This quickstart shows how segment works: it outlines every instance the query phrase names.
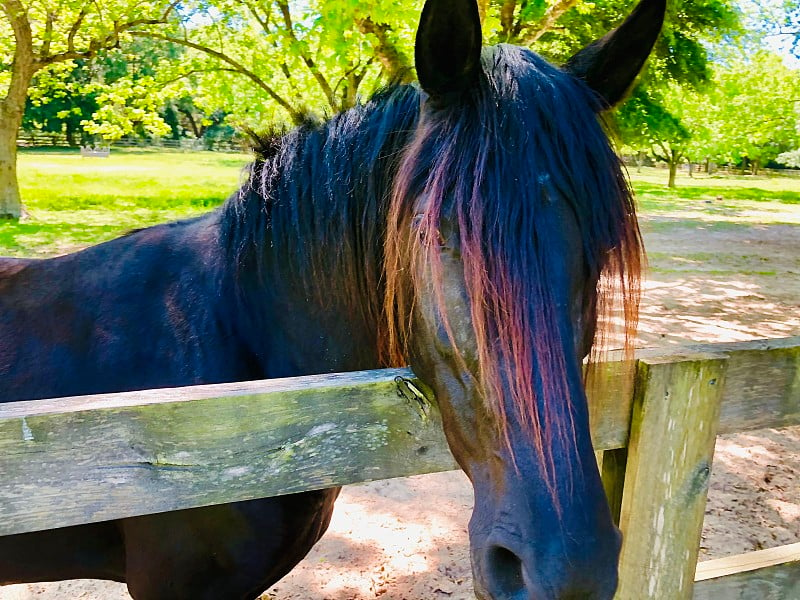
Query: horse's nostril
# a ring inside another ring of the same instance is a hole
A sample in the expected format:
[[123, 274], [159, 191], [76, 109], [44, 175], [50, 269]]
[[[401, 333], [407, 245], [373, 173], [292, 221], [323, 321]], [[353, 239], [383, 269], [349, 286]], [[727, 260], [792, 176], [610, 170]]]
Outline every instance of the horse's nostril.
[[488, 552], [487, 558], [488, 576], [490, 588], [494, 596], [502, 598], [510, 598], [525, 590], [522, 561], [516, 554], [502, 546], [494, 546]]

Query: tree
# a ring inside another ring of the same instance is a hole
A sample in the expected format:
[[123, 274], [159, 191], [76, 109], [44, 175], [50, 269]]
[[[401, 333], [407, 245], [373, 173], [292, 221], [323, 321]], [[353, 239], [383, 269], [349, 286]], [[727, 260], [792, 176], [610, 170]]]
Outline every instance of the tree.
[[128, 0], [43, 0], [26, 4], [19, 0], [0, 0], [3, 18], [0, 22], [0, 63], [3, 67], [3, 77], [0, 81], [4, 95], [0, 100], [0, 217], [17, 218], [23, 213], [16, 173], [16, 142], [26, 103], [29, 88], [35, 75], [69, 61], [94, 58], [102, 50], [118, 47], [125, 36], [134, 30], [143, 30], [164, 25], [173, 19], [177, 1], [161, 0], [145, 3]]
[[708, 94], [705, 112], [707, 127], [716, 133], [717, 140], [713, 149], [717, 157], [727, 162], [741, 163], [744, 168], [749, 161], [753, 174], [757, 174], [760, 167], [779, 155], [800, 145], [800, 132], [797, 127], [800, 120], [800, 71], [787, 67], [780, 56], [766, 51], [759, 51], [746, 58], [739, 56], [727, 57], [725, 63], [717, 68], [712, 86]]
[[65, 134], [69, 146], [88, 143], [88, 134], [81, 128], [81, 121], [90, 118], [98, 108], [96, 94], [84, 88], [89, 81], [86, 69], [76, 64], [75, 69], [68, 63], [62, 63], [59, 68], [45, 69], [35, 76], [30, 87], [22, 122], [22, 129], [31, 134], [39, 133]]
[[636, 88], [632, 97], [617, 111], [617, 123], [627, 144], [637, 150], [641, 149], [649, 152], [658, 160], [667, 163], [669, 170], [668, 188], [675, 187], [677, 168], [686, 157], [692, 135], [682, 119], [684, 110], [683, 96], [687, 91], [675, 83], [662, 87], [658, 96], [643, 87]]
[[763, 44], [764, 39], [768, 39], [772, 48], [792, 53], [800, 59], [800, 0], [740, 0], [742, 9], [747, 27], [753, 38], [756, 45]]
[[289, 2], [285, 0], [220, 0], [211, 6], [201, 0], [181, 5], [188, 18], [172, 31], [139, 31], [134, 34], [182, 45], [191, 51], [181, 65], [162, 75], [167, 79], [187, 78], [199, 92], [194, 101], [208, 113], [221, 108], [235, 113], [239, 124], [246, 128], [261, 128], [266, 123], [301, 123], [311, 115], [335, 113], [353, 106], [364, 89], [371, 91], [387, 82], [407, 82], [413, 78], [412, 64], [413, 34], [420, 7], [398, 0], [323, 0], [312, 3]]

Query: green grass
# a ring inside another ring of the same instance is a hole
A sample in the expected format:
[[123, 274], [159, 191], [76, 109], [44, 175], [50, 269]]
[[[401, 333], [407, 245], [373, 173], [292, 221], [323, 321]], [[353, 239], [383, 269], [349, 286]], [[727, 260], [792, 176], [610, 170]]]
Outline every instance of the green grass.
[[110, 239], [132, 229], [192, 216], [205, 212], [218, 205], [239, 186], [243, 168], [250, 159], [245, 155], [198, 152], [189, 153], [114, 149], [109, 158], [81, 158], [76, 151], [24, 151], [20, 153], [18, 171], [21, 190], [29, 218], [20, 223], [0, 221], [0, 255], [25, 256], [45, 256], [58, 254]]
[[[184, 153], [163, 151], [114, 149], [110, 158], [81, 158], [76, 151], [22, 151], [19, 160], [19, 174], [24, 202], [31, 217], [21, 223], [0, 221], [0, 255], [29, 256], [51, 256], [110, 239], [132, 229], [200, 214], [218, 205], [238, 187], [249, 156], [203, 152]], [[661, 232], [682, 226], [701, 226], [716, 229], [747, 227], [760, 223], [783, 223], [800, 224], [800, 179], [740, 176], [689, 177], [679, 174], [678, 188], [671, 190], [665, 186], [667, 175], [664, 169], [631, 169], [630, 173], [646, 231]]]
[[655, 216], [671, 216], [719, 222], [764, 223], [800, 223], [800, 178], [728, 175], [707, 176], [700, 174], [690, 178], [684, 172], [678, 176], [676, 189], [666, 187], [667, 175], [666, 169], [644, 168], [640, 173], [631, 168], [630, 175], [641, 214]]

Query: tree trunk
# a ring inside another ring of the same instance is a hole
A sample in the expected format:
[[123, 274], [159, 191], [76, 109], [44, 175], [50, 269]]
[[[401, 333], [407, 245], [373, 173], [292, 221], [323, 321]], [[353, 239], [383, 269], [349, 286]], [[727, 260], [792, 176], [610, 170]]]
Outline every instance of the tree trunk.
[[669, 173], [668, 188], [676, 188], [676, 174], [678, 166], [678, 159], [674, 156], [670, 158], [669, 165]]
[[75, 128], [72, 122], [69, 119], [65, 124], [66, 138], [68, 146], [73, 147], [77, 146], [76, 142], [75, 133], [76, 133]]
[[756, 159], [757, 160], [752, 161], [752, 169], [751, 173], [755, 176], [758, 175], [760, 167], [760, 160]]
[[489, 8], [489, 0], [478, 0], [478, 7], [480, 20], [483, 25]]
[[24, 214], [18, 185], [16, 168], [17, 154], [17, 139], [23, 116], [28, 89], [37, 67], [34, 63], [32, 35], [25, 11], [11, 11], [4, 5], [13, 29], [16, 43], [14, 56], [11, 68], [11, 78], [5, 98], [0, 99], [0, 219], [7, 218], [17, 219]]
[[7, 118], [5, 111], [0, 110], [0, 219], [18, 219], [22, 213], [22, 206], [17, 177], [16, 164], [17, 158], [16, 145], [19, 120]]
[[22, 93], [21, 99], [13, 98], [12, 93], [14, 89], [12, 86], [5, 100], [0, 102], [0, 219], [17, 219], [24, 214], [17, 178], [17, 139], [22, 119], [27, 87]]

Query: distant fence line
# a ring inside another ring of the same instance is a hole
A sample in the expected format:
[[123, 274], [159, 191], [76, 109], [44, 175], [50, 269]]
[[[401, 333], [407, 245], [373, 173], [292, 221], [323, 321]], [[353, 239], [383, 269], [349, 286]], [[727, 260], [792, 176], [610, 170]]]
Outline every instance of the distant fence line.
[[[247, 140], [215, 140], [191, 138], [172, 139], [152, 138], [123, 138], [110, 143], [100, 142], [96, 146], [115, 148], [163, 148], [187, 151], [198, 151], [243, 152], [249, 149]], [[21, 133], [16, 144], [21, 147], [71, 147], [64, 133], [39, 133], [35, 134]], [[800, 178], [800, 169], [777, 169], [760, 167], [757, 176], [779, 176]], [[729, 175], [741, 175], [741, 167], [733, 165], [710, 163], [711, 174], [719, 173]], [[706, 164], [702, 163], [684, 163], [680, 165], [680, 171], [686, 173], [691, 168], [693, 173], [705, 172]], [[623, 160], [630, 169], [639, 167], [635, 156], [624, 156]], [[643, 166], [667, 169], [667, 164], [646, 159]]]
[[[247, 150], [247, 142], [242, 140], [216, 140], [189, 138], [173, 139], [151, 138], [123, 138], [112, 142], [99, 142], [97, 146], [124, 148], [163, 148], [188, 151], [197, 151], [202, 150], [228, 152], [241, 152]], [[35, 134], [21, 133], [18, 138], [17, 143], [18, 147], [71, 147], [65, 135], [61, 134], [39, 133]]]
[[[683, 174], [695, 174], [707, 173], [711, 175], [719, 174], [752, 176], [751, 166], [747, 166], [743, 173], [741, 166], [728, 163], [724, 164], [703, 161], [699, 162], [688, 162], [684, 161], [678, 167], [679, 172]], [[634, 155], [622, 155], [622, 160], [629, 170], [635, 170], [641, 167], [648, 167], [666, 170], [670, 167], [667, 163], [653, 160], [651, 156], [641, 158]], [[800, 169], [782, 168], [771, 168], [759, 167], [755, 177], [763, 176], [768, 177], [777, 176], [795, 178], [800, 178]]]

